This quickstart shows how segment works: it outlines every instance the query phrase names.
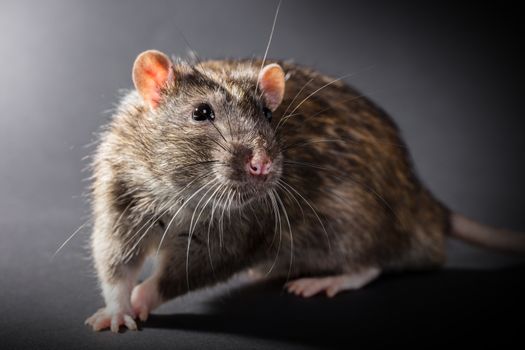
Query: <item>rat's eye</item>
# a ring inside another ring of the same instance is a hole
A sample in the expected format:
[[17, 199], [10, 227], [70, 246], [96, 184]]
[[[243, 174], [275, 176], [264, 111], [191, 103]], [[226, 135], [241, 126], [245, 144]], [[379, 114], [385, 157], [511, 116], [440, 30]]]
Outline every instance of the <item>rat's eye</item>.
[[272, 117], [272, 111], [266, 107], [264, 107], [263, 110], [263, 112], [265, 116], [269, 123], [270, 121], [271, 123]]
[[210, 105], [205, 103], [202, 103], [195, 107], [192, 113], [192, 118], [197, 121], [203, 121], [208, 120], [213, 121], [215, 118], [214, 112]]

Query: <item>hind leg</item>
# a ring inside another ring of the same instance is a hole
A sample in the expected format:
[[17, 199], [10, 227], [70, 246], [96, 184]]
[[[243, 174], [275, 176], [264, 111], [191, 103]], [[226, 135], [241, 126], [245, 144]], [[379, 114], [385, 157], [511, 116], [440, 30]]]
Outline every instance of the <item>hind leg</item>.
[[338, 275], [313, 278], [300, 278], [287, 283], [285, 287], [288, 291], [290, 293], [307, 298], [320, 293], [325, 292], [328, 297], [332, 297], [342, 291], [360, 289], [377, 278], [382, 271], [376, 267], [370, 267], [365, 269], [362, 269], [357, 272]]

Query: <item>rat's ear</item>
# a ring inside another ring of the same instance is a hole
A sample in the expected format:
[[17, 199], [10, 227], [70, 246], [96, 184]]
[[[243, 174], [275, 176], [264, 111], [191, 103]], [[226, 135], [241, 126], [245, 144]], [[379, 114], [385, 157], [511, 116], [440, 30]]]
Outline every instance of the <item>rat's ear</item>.
[[265, 66], [261, 71], [258, 77], [258, 85], [261, 89], [263, 93], [267, 106], [271, 111], [275, 111], [282, 101], [284, 96], [285, 86], [285, 75], [283, 70], [280, 65], [274, 63]]
[[149, 51], [142, 52], [136, 59], [133, 67], [132, 76], [135, 87], [139, 93], [151, 108], [156, 108], [160, 101], [161, 96], [160, 95], [161, 89], [166, 86], [167, 83], [173, 80], [173, 75], [172, 62], [164, 53], [154, 50], [147, 50]]

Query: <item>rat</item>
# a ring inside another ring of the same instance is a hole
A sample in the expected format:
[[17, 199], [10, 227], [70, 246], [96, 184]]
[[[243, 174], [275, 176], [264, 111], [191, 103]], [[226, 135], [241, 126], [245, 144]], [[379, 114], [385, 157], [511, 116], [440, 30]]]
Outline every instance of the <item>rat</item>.
[[[323, 293], [331, 297], [343, 291], [361, 288], [389, 271], [433, 269], [443, 266], [446, 259], [444, 241], [446, 236], [453, 236], [488, 247], [521, 253], [525, 252], [525, 234], [485, 226], [452, 211], [432, 194], [418, 178], [399, 129], [388, 114], [341, 79], [334, 79], [309, 68], [286, 61], [243, 60], [173, 61], [160, 51], [150, 50], [140, 54], [134, 63], [132, 76], [135, 88], [122, 99], [111, 121], [103, 133], [93, 161], [92, 206], [94, 221], [91, 242], [94, 263], [106, 305], [85, 321], [95, 330], [110, 329], [116, 332], [122, 327], [137, 330], [137, 319], [145, 321], [150, 313], [161, 304], [187, 292], [223, 281], [240, 271], [251, 268], [268, 277], [287, 277], [287, 292], [306, 298]], [[146, 280], [137, 285], [138, 275], [147, 256], [156, 256], [154, 271]]]

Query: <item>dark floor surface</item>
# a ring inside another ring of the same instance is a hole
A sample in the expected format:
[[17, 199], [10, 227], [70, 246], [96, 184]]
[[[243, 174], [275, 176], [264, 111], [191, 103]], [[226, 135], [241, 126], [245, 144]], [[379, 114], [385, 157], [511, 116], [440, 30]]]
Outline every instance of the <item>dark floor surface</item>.
[[[182, 297], [165, 306], [141, 325], [138, 332], [127, 331], [117, 335], [110, 332], [95, 333], [81, 323], [101, 302], [94, 290], [90, 293], [75, 282], [78, 276], [60, 286], [55, 284], [59, 278], [51, 278], [42, 294], [39, 290], [43, 286], [13, 286], [11, 294], [2, 288], [2, 300], [10, 300], [0, 322], [1, 349], [106, 349], [125, 346], [135, 349], [199, 349], [203, 348], [246, 349], [345, 348], [408, 345], [450, 345], [465, 341], [470, 344], [503, 346], [523, 344], [523, 316], [525, 312], [525, 266], [490, 271], [453, 269], [431, 272], [416, 272], [384, 276], [363, 290], [345, 293], [331, 300], [322, 296], [309, 299], [302, 299], [282, 292], [282, 281], [250, 284], [244, 283], [241, 275], [228, 284]], [[57, 275], [67, 267], [55, 262], [32, 268]]]
[[0, 349], [102, 349], [126, 346], [135, 349], [199, 349], [203, 348], [238, 349], [350, 348], [359, 345], [391, 346], [395, 344], [451, 344], [462, 338], [470, 343], [501, 344], [524, 343], [522, 335], [525, 311], [525, 265], [496, 269], [466, 269], [452, 268], [431, 272], [420, 272], [386, 275], [362, 290], [340, 294], [333, 299], [322, 297], [303, 299], [282, 292], [282, 281], [250, 284], [245, 275], [236, 276], [228, 283], [186, 295], [163, 306], [136, 332], [127, 332], [117, 335], [110, 332], [95, 333], [83, 324], [84, 319], [101, 306], [102, 300], [96, 288], [96, 281], [84, 247], [89, 230], [81, 231], [69, 245], [51, 260], [51, 255], [57, 245], [53, 238], [59, 236], [55, 232], [69, 220], [35, 219], [31, 222], [3, 225], [13, 236], [0, 235]]

